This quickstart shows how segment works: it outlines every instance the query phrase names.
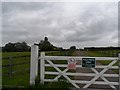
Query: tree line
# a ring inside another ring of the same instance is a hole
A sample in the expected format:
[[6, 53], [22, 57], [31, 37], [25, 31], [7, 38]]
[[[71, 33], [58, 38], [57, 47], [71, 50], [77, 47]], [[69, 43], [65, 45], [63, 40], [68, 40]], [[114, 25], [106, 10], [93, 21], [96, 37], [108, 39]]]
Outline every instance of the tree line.
[[[27, 52], [31, 50], [30, 46], [25, 42], [20, 42], [12, 43], [11, 42], [7, 43], [3, 48], [2, 46], [2, 51], [5, 52]], [[68, 49], [64, 49], [61, 47], [54, 46], [54, 45], [50, 43], [47, 37], [45, 37], [43, 41], [42, 39], [38, 44], [34, 43], [34, 44], [39, 46], [39, 50], [42, 51], [59, 51], [72, 50], [70, 51], [76, 50], [76, 47], [74, 46], [72, 46]]]
[[91, 51], [102, 51], [115, 50], [120, 50], [120, 47], [115, 47], [109, 46], [111, 47], [84, 47], [84, 50]]
[[7, 43], [3, 48], [2, 46], [2, 51], [5, 52], [26, 52], [30, 51], [30, 46], [28, 46], [26, 42], [18, 42], [14, 43], [11, 42]]

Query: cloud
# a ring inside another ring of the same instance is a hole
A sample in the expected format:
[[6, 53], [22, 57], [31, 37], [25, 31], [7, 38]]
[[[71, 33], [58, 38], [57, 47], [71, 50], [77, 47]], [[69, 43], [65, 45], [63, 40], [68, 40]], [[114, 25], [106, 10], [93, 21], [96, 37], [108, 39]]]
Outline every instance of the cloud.
[[115, 42], [119, 38], [117, 37], [118, 31], [117, 24], [118, 16], [117, 7], [117, 3], [89, 3], [74, 3], [66, 2], [62, 3], [48, 2], [31, 3], [25, 2], [20, 3], [16, 2], [8, 2], [4, 2], [2, 6], [3, 11], [2, 15], [3, 23], [2, 21], [3, 30], [2, 34], [3, 40], [3, 45], [6, 43], [10, 41], [14, 42], [19, 41], [25, 41], [30, 44], [35, 43], [33, 42], [38, 42], [46, 36], [47, 36], [52, 43], [59, 46], [59, 45], [67, 48], [71, 45], [75, 45], [80, 48], [80, 47], [89, 46], [101, 46], [116, 45], [119, 43]]

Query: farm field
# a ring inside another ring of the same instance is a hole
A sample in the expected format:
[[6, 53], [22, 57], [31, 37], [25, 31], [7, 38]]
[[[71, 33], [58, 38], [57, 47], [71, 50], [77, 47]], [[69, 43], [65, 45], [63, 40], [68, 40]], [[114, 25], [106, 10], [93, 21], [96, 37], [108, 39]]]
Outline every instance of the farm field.
[[[28, 87], [29, 85], [29, 79], [30, 75], [29, 77], [30, 73], [29, 75], [30, 61], [30, 52], [12, 52], [8, 53], [4, 52], [6, 53], [2, 53], [3, 58], [2, 61], [2, 67], [3, 65], [2, 73], [3, 71], [2, 76], [3, 76], [2, 79], [2, 83], [3, 87], [7, 88], [18, 87]], [[54, 51], [53, 51], [44, 52], [47, 54], [45, 55], [56, 56], [54, 55], [59, 56], [64, 56], [75, 55], [75, 53], [66, 51], [62, 52]], [[95, 51], [85, 51], [85, 54], [88, 56], [103, 56], [105, 55], [101, 54], [101, 52]], [[100, 62], [100, 63], [104, 65], [105, 65], [111, 62], [109, 62], [105, 60]], [[51, 71], [55, 70], [54, 68], [50, 67], [46, 67], [46, 70], [49, 71], [49, 70]], [[51, 78], [49, 77], [53, 78], [53, 76], [46, 75], [45, 77], [47, 78], [47, 77]], [[9, 64], [10, 64], [11, 62], [13, 66], [11, 68], [10, 70], [10, 68]], [[61, 61], [57, 62], [53, 62], [57, 64], [61, 63], [61, 62]], [[10, 63], [10, 58], [12, 55], [12, 59]], [[12, 73], [10, 76], [10, 72], [11, 70], [12, 68]], [[66, 63], [66, 61], [63, 62], [62, 63]], [[118, 65], [118, 63], [114, 64], [117, 65]], [[117, 73], [119, 72], [117, 71], [116, 71]], [[62, 68], [61, 69], [62, 71]], [[8, 74], [5, 74], [6, 73]]]
[[30, 55], [30, 52], [3, 52], [2, 55], [3, 58], [13, 56], [11, 57], [22, 56]]
[[[4, 53], [2, 53], [2, 68], [3, 66], [2, 73], [2, 83], [3, 87], [8, 87], [6, 88], [15, 87], [28, 87], [29, 85], [29, 79], [30, 75], [29, 77], [30, 60], [30, 52], [8, 52], [8, 53], [6, 52]], [[58, 55], [56, 56], [65, 55], [63, 56], [68, 55], [69, 55], [72, 53], [67, 51], [62, 52], [54, 51], [49, 51], [44, 53], [46, 53], [46, 55], [52, 55], [50, 56]], [[9, 66], [10, 62], [12, 65], [12, 67]], [[46, 68], [49, 70], [52, 68]], [[11, 70], [12, 72], [10, 75]]]
[[[18, 70], [22, 72], [23, 71], [26, 69], [29, 69], [30, 65], [29, 67], [30, 57], [30, 52], [4, 52], [6, 53], [2, 53], [2, 59], [3, 57], [2, 62], [2, 66], [7, 66], [5, 65], [9, 65], [10, 61], [9, 58], [10, 60], [10, 56], [12, 60], [11, 61], [12, 64], [17, 64], [25, 62], [29, 62], [28, 63], [20, 65], [12, 66], [12, 73], [13, 71], [11, 78], [9, 74], [10, 69], [10, 68], [9, 66], [4, 68], [5, 67], [3, 67], [2, 72], [2, 81], [3, 87], [11, 87], [22, 86], [20, 87], [25, 86], [27, 86], [29, 82], [29, 73], [24, 72], [19, 74], [19, 72], [14, 73], [14, 71], [18, 71]], [[27, 57], [20, 57], [22, 56], [29, 56]], [[18, 58], [13, 58], [13, 57], [17, 57]], [[8, 73], [8, 74], [4, 74], [7, 73]]]
[[[108, 56], [107, 56], [104, 54], [103, 54], [99, 51], [86, 51], [86, 55], [89, 56], [96, 57], [112, 57], [113, 54], [112, 54]], [[107, 65], [112, 61], [102, 60], [104, 61], [98, 61], [103, 65]], [[113, 65], [115, 66], [119, 66], [119, 62], [117, 62]], [[113, 70], [117, 73], [119, 73], [119, 71], [117, 70]], [[116, 51], [119, 52], [120, 52], [120, 50]]]
[[114, 50], [116, 51], [112, 50], [108, 50], [110, 51], [86, 51], [86, 54], [89, 56], [97, 56], [104, 57], [102, 56], [107, 57], [117, 57], [118, 55], [119, 52], [120, 54], [120, 50]]

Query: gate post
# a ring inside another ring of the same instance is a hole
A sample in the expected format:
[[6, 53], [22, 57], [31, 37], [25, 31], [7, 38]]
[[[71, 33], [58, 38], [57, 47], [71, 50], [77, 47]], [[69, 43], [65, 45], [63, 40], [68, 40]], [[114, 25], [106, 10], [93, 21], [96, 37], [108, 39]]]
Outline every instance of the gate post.
[[120, 53], [118, 53], [118, 56], [119, 60], [118, 58], [119, 66], [119, 90], [120, 90]]
[[45, 67], [45, 63], [44, 59], [45, 55], [45, 52], [41, 52], [41, 56], [40, 65], [40, 75], [41, 83], [44, 84], [44, 77]]
[[31, 48], [31, 55], [30, 68], [30, 85], [36, 84], [35, 83], [35, 79], [38, 74], [38, 46], [34, 45], [32, 45]]

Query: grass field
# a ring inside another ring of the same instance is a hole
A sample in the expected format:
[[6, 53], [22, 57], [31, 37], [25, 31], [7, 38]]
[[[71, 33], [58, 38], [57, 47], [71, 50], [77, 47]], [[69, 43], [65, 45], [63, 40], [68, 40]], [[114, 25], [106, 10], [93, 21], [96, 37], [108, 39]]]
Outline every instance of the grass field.
[[[98, 51], [88, 51], [86, 52], [87, 56], [98, 57], [106, 57], [106, 56], [102, 54]], [[111, 62], [105, 60], [100, 62], [104, 65], [105, 65]], [[118, 63], [115, 64], [118, 65]], [[111, 57], [113, 56], [108, 56]]]
[[[103, 54], [100, 53], [102, 52], [97, 51], [88, 51], [86, 52], [87, 56], [98, 57], [107, 57]], [[111, 62], [113, 61], [103, 60], [102, 61], [98, 61], [103, 65], [107, 65]], [[119, 66], [119, 61], [118, 61], [112, 66]], [[119, 73], [119, 71], [117, 70], [113, 70], [117, 73]], [[112, 53], [111, 56], [108, 57], [112, 57]]]
[[3, 52], [2, 54], [2, 58], [8, 57], [13, 56], [11, 57], [18, 56], [23, 56], [30, 55], [30, 52]]
[[[9, 75], [7, 75], [9, 76], [3, 75], [2, 79], [2, 83], [3, 87], [8, 87], [6, 88], [15, 87], [28, 87], [29, 85], [29, 76], [30, 78], [29, 74], [30, 75], [28, 71], [30, 70], [24, 71], [25, 69], [29, 69], [30, 67], [30, 63], [27, 63], [25, 64], [14, 66], [12, 68], [13, 71], [21, 71], [21, 73], [19, 72], [13, 73], [12, 77], [10, 79]], [[9, 58], [6, 57], [17, 57], [15, 56], [19, 57], [19, 58], [13, 58], [12, 60], [12, 64], [15, 64], [25, 62], [30, 62], [30, 53], [31, 52], [12, 52], [8, 53], [4, 52], [6, 53], [2, 53], [2, 64], [3, 66], [9, 64], [10, 62], [9, 63]], [[69, 52], [65, 51], [63, 52], [54, 51], [53, 51], [46, 52], [46, 55], [48, 55], [55, 56], [53, 55], [60, 56], [67, 56], [65, 55], [69, 56], [73, 54], [73, 52]], [[105, 55], [101, 54], [101, 52], [95, 51], [86, 51], [87, 56], [94, 56], [98, 57], [96, 56], [100, 57]], [[3, 68], [2, 72], [4, 73], [9, 72], [10, 68], [9, 70], [9, 66], [8, 68]], [[48, 68], [44, 68], [48, 71], [52, 71], [55, 70], [55, 69], [51, 67], [46, 67]], [[109, 63], [111, 63], [105, 60], [100, 62], [101, 64], [105, 64], [105, 65]], [[53, 62], [58, 64], [59, 63], [68, 63], [65, 61], [61, 61], [63, 62], [59, 61], [53, 61]], [[54, 76], [47, 75], [44, 77], [49, 78], [47, 77], [52, 78], [54, 77]], [[29, 57], [20, 57], [18, 56], [27, 56], [25, 55], [29, 56]], [[61, 70], [65, 69], [66, 68], [61, 68]], [[117, 65], [118, 65], [118, 63], [114, 64]], [[8, 59], [3, 59], [6, 58]]]
[[[19, 87], [17, 86], [22, 87], [28, 87], [29, 85], [29, 79], [30, 75], [29, 77], [30, 73], [29, 75], [29, 70], [26, 69], [29, 69], [30, 67], [30, 63], [25, 63], [27, 64], [24, 64], [12, 66], [12, 71], [14, 72], [16, 73], [13, 73], [11, 78], [10, 78], [8, 73], [7, 77], [4, 73], [5, 73], [9, 72], [10, 68], [8, 67], [2, 69], [2, 83], [3, 87], [8, 87], [6, 88], [15, 87]], [[9, 58], [6, 57], [12, 57], [12, 64], [17, 64], [25, 62], [30, 62], [30, 57], [30, 52], [4, 52], [6, 53], [2, 53], [2, 59], [3, 57], [2, 62], [2, 66], [8, 65], [10, 63], [9, 60], [10, 62]], [[45, 55], [53, 55], [51, 56], [58, 55], [56, 56], [65, 55], [63, 56], [67, 55], [69, 55], [72, 53], [70, 52], [68, 53], [67, 51], [63, 52], [53, 51], [49, 51], [45, 53], [47, 54]], [[48, 68], [45, 69], [49, 70], [53, 70], [54, 69]], [[19, 57], [22, 56], [27, 56], [25, 55], [29, 56], [29, 57]], [[16, 72], [14, 71], [22, 71], [20, 72]], [[16, 57], [18, 58], [13, 58]], [[64, 61], [63, 63], [65, 63]], [[25, 71], [23, 70], [27, 70]], [[27, 72], [28, 72], [28, 73], [26, 73]]]
[[97, 56], [104, 57], [102, 56], [107, 57], [117, 57], [118, 55], [116, 54], [120, 53], [120, 50], [115, 50], [117, 51], [111, 50], [107, 51], [86, 51], [87, 55], [90, 56]]
[[[20, 74], [18, 73], [13, 74], [11, 78], [10, 79], [9, 75], [5, 75], [4, 73], [8, 73], [10, 68], [8, 67], [2, 69], [2, 75], [3, 73], [2, 78], [2, 83], [3, 87], [9, 87], [24, 86], [28, 86], [29, 84], [29, 73], [25, 73], [25, 72]], [[3, 57], [2, 62], [2, 66], [10, 64], [9, 63], [9, 58], [6, 57], [13, 57], [24, 56], [28, 55], [26, 56], [30, 55], [30, 52], [4, 52], [6, 53], [2, 53], [2, 59]], [[12, 64], [15, 64], [25, 62], [29, 62], [30, 61], [30, 57], [25, 57], [27, 58], [23, 57], [18, 57], [20, 58], [12, 58]], [[29, 64], [24, 64], [22, 65], [12, 66], [12, 71], [17, 71], [20, 70], [18, 71], [22, 70], [21, 71], [25, 69], [29, 69], [30, 68]], [[18, 74], [20, 75], [15, 75]], [[5, 58], [7, 59], [4, 59]]]

